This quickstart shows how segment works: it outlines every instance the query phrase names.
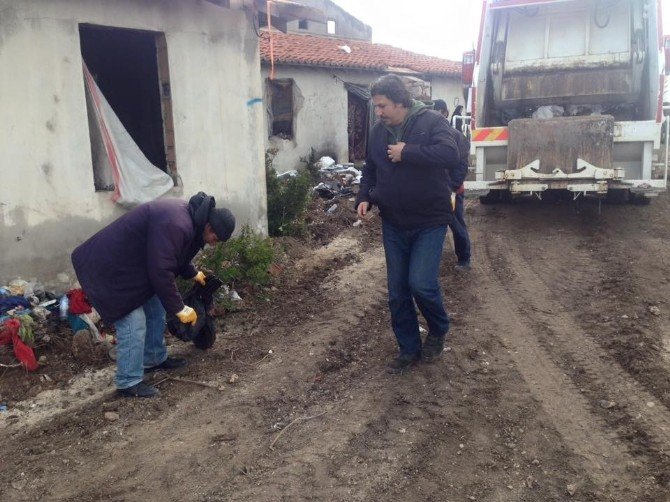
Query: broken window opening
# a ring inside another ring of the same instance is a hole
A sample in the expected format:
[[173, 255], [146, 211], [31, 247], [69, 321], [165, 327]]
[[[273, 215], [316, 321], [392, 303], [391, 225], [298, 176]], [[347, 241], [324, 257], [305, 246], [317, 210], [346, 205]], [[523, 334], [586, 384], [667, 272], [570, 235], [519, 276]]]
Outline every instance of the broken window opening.
[[[79, 28], [82, 57], [102, 93], [128, 133], [150, 163], [167, 173], [174, 179], [177, 175], [168, 62], [165, 35], [161, 33], [81, 24]], [[99, 145], [95, 144], [96, 140], [91, 137], [95, 186], [96, 191], [114, 190], [114, 186], [108, 175], [101, 174]]]
[[293, 79], [277, 79], [273, 80], [267, 79], [267, 91], [270, 103], [268, 108], [270, 129], [270, 136], [276, 136], [285, 139], [292, 139], [294, 135], [293, 126], [294, 105], [293, 92]]
[[298, 25], [299, 29], [303, 30], [307, 30], [309, 29], [308, 20], [300, 20]]

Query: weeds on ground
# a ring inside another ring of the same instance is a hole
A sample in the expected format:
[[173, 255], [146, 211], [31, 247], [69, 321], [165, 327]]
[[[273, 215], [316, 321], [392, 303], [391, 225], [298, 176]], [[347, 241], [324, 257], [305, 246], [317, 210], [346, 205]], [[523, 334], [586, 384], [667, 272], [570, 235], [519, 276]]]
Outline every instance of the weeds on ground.
[[277, 178], [277, 174], [272, 165], [272, 160], [277, 150], [269, 150], [266, 154], [266, 177], [268, 232], [270, 236], [301, 236], [306, 234], [307, 226], [305, 221], [306, 211], [310, 199], [312, 182], [310, 172], [304, 168], [298, 169], [298, 175], [293, 177]]
[[268, 285], [271, 280], [269, 269], [275, 258], [275, 253], [271, 240], [254, 233], [249, 226], [245, 226], [238, 237], [203, 250], [198, 260], [200, 267], [209, 270], [222, 280], [226, 284], [236, 288], [252, 290]]

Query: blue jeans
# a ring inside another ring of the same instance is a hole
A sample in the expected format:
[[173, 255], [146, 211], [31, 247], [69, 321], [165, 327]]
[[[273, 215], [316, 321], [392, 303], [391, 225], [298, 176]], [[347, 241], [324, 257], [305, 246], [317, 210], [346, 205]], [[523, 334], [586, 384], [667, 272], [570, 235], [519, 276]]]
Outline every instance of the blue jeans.
[[416, 230], [401, 230], [383, 221], [383, 241], [386, 258], [389, 300], [389, 305], [392, 321], [392, 327], [402, 354], [416, 355], [420, 353], [422, 346], [417, 315], [414, 304], [415, 302], [427, 322], [430, 335], [443, 338], [449, 330], [449, 319], [443, 303], [438, 279], [440, 264], [447, 227], [440, 226]]
[[449, 226], [452, 231], [455, 251], [459, 264], [465, 264], [470, 262], [471, 255], [470, 244], [470, 240], [464, 217], [464, 194], [456, 194], [456, 202], [454, 216]]
[[163, 363], [167, 358], [167, 350], [164, 339], [165, 311], [158, 297], [155, 295], [144, 304], [114, 323], [117, 339], [117, 368], [115, 381], [118, 389], [128, 388], [142, 381], [145, 367], [150, 367]]

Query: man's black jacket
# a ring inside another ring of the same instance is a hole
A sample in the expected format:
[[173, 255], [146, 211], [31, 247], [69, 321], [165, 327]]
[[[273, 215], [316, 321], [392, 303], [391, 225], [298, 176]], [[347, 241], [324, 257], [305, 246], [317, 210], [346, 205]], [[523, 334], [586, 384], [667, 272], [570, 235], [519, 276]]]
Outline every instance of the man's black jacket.
[[467, 163], [462, 163], [462, 157], [470, 152], [459, 152], [457, 132], [450, 126], [446, 118], [437, 112], [424, 108], [409, 116], [398, 141], [405, 142], [401, 162], [394, 163], [388, 158], [387, 149], [389, 144], [395, 143], [393, 136], [383, 123], [379, 122], [373, 127], [368, 145], [368, 152], [356, 204], [365, 201], [378, 206], [383, 219], [399, 229], [417, 229], [449, 224], [452, 217], [450, 196], [452, 190], [459, 187], [467, 172]]

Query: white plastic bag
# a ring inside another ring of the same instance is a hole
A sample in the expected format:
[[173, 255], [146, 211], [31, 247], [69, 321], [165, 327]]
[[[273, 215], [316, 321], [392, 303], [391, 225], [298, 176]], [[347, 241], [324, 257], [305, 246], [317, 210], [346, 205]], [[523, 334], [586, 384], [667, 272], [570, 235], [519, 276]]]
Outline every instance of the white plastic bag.
[[554, 105], [548, 106], [540, 106], [532, 115], [532, 119], [550, 119], [555, 117], [564, 116], [564, 109], [562, 106]]
[[84, 70], [87, 98], [95, 113], [95, 120], [91, 127], [91, 135], [97, 135], [97, 141], [93, 140], [92, 145], [103, 144], [106, 156], [94, 151], [94, 156], [103, 163], [108, 164], [115, 187], [111, 200], [129, 208], [153, 200], [167, 193], [174, 185], [172, 178], [166, 173], [150, 163], [125, 128], [101, 92], [85, 64]]

